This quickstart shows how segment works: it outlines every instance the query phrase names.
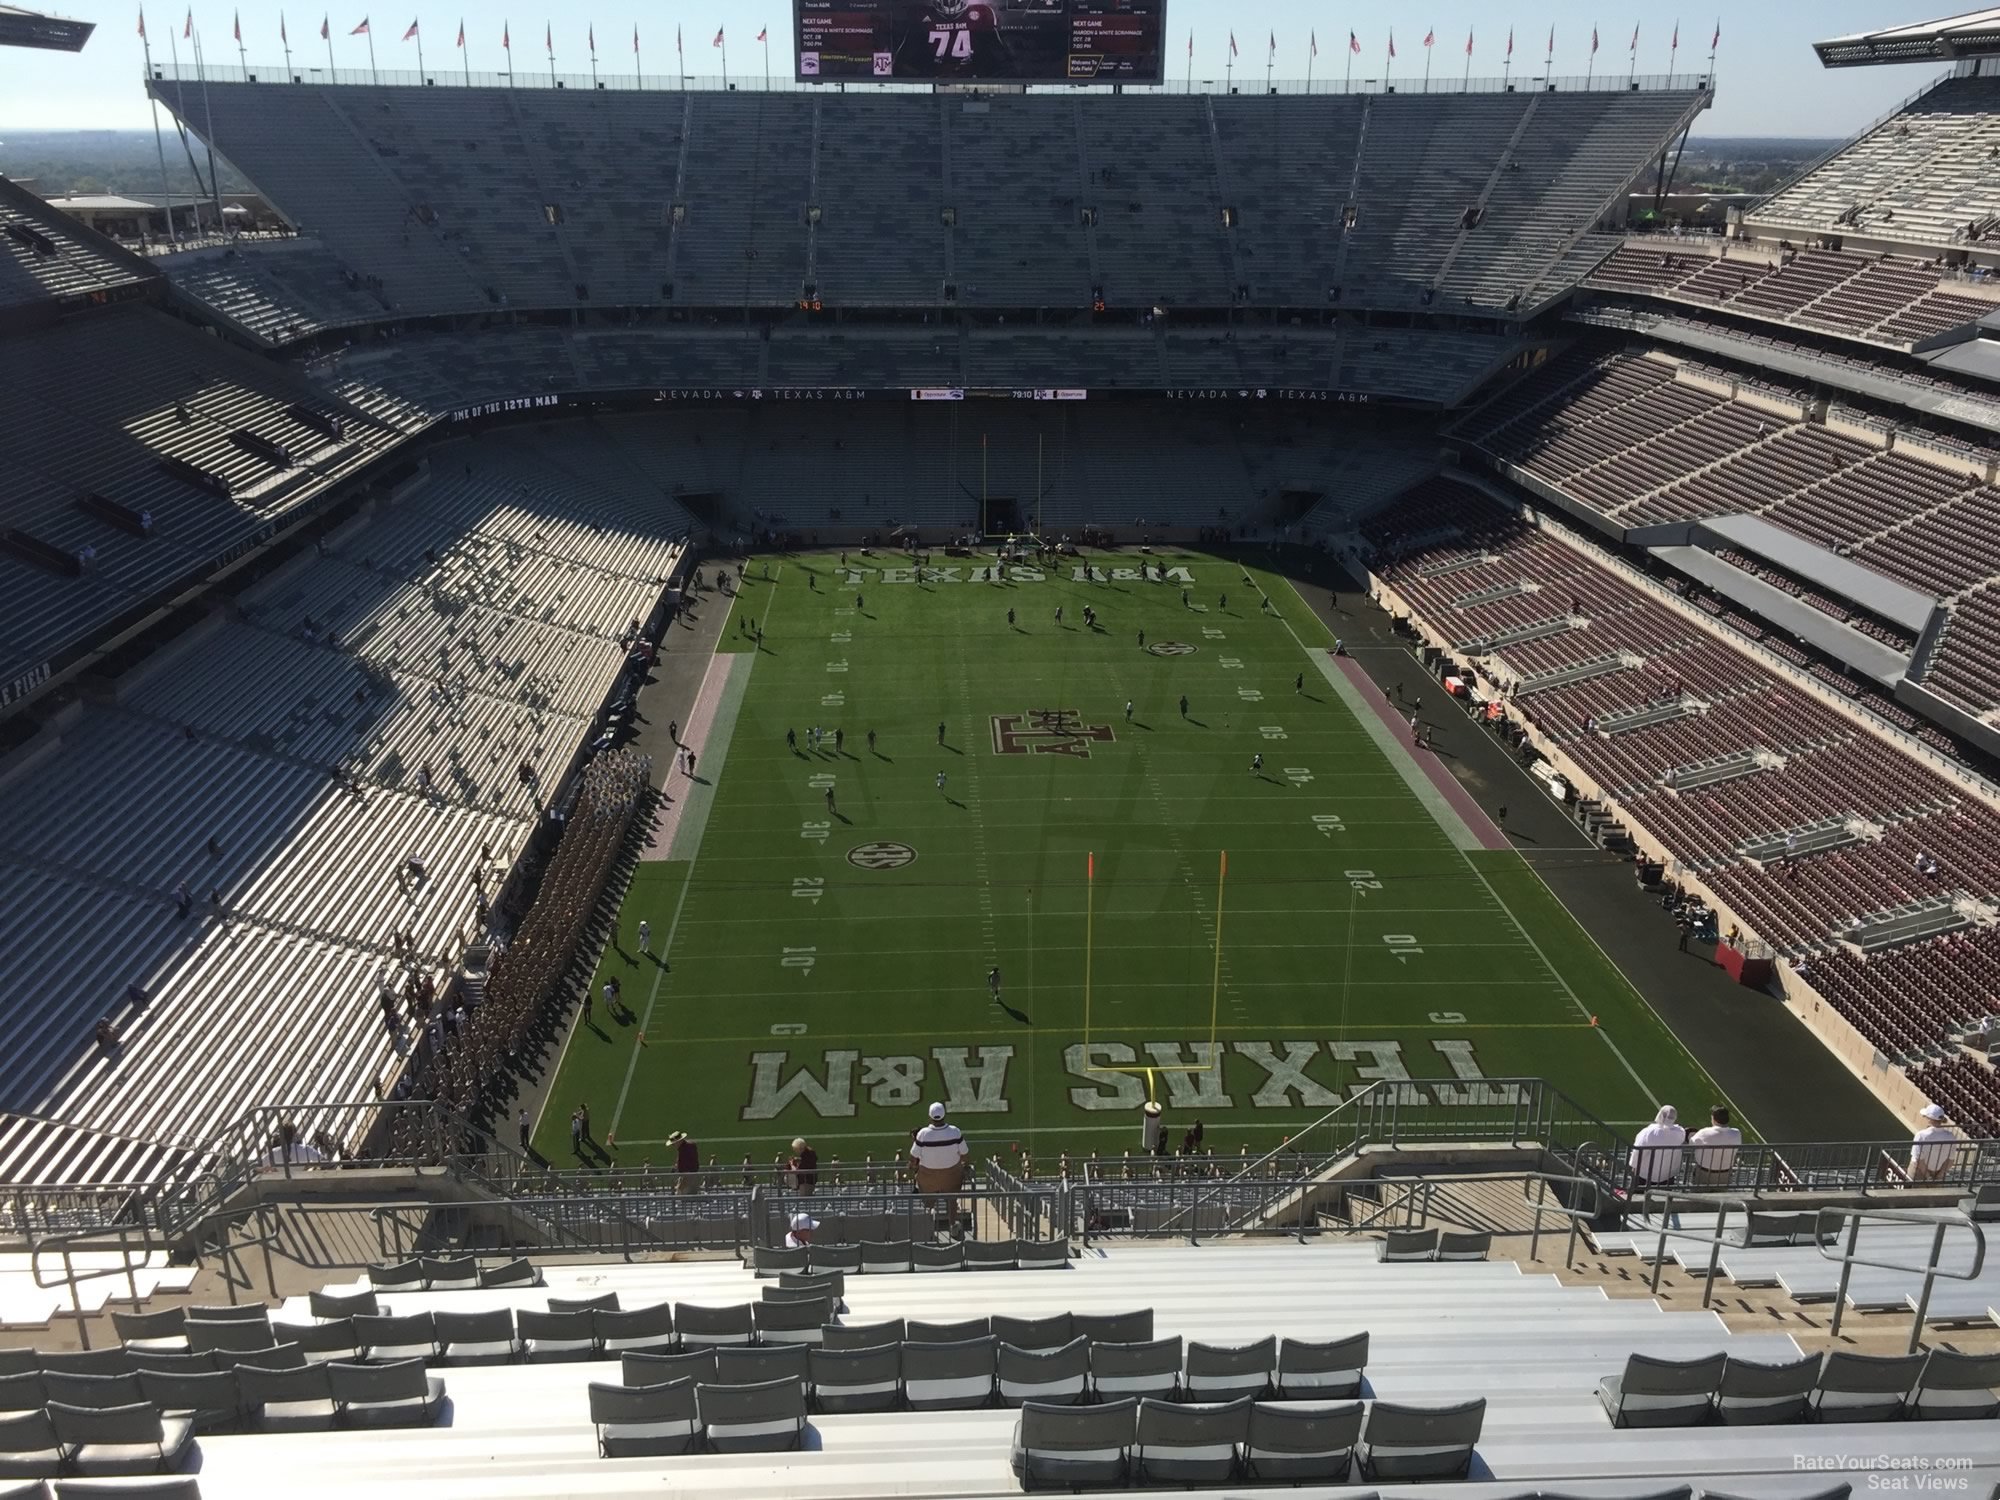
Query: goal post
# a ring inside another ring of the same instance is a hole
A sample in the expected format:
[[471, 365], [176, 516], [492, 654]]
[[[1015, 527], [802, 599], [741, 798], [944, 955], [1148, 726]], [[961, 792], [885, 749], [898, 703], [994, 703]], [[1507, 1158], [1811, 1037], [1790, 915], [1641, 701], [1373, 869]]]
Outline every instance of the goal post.
[[[1215, 905], [1215, 931], [1211, 991], [1210, 1029], [1206, 1063], [1177, 1063], [1085, 1064], [1083, 1071], [1090, 1074], [1137, 1074], [1145, 1076], [1149, 1100], [1155, 1097], [1155, 1075], [1161, 1073], [1203, 1074], [1217, 1070], [1221, 1054], [1218, 1046], [1220, 978], [1222, 952], [1224, 903], [1228, 865], [1226, 849], [1219, 851]], [[1092, 983], [1094, 952], [1095, 859], [1093, 850], [1086, 856], [1086, 923], [1083, 1040], [1086, 1058], [1092, 1037]]]

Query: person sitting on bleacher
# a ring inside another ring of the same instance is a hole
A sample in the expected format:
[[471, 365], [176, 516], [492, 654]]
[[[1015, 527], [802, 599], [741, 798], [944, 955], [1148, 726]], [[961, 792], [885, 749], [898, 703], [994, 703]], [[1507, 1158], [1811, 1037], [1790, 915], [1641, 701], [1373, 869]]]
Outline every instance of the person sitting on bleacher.
[[1921, 1112], [1926, 1124], [1915, 1132], [1909, 1162], [1909, 1177], [1914, 1184], [1942, 1181], [1951, 1167], [1960, 1136], [1947, 1123], [1946, 1111], [1937, 1103], [1928, 1103]]
[[955, 1215], [955, 1201], [952, 1196], [962, 1185], [966, 1174], [969, 1148], [961, 1132], [945, 1121], [946, 1109], [942, 1102], [933, 1102], [928, 1108], [928, 1124], [913, 1132], [909, 1154], [919, 1195], [936, 1199], [941, 1221], [948, 1224]]
[[1711, 1109], [1711, 1124], [1689, 1136], [1689, 1185], [1700, 1187], [1725, 1186], [1729, 1183], [1742, 1141], [1741, 1131], [1731, 1125], [1729, 1111], [1725, 1106], [1717, 1105]]
[[1638, 1196], [1651, 1187], [1670, 1185], [1679, 1175], [1687, 1132], [1678, 1124], [1676, 1109], [1669, 1104], [1659, 1108], [1654, 1122], [1637, 1132], [1628, 1160], [1632, 1176], [1631, 1194]]

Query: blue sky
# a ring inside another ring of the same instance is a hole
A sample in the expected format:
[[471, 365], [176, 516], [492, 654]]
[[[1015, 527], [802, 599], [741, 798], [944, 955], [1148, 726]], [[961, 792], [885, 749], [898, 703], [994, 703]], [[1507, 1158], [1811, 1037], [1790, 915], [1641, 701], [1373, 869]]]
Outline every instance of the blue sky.
[[[690, 72], [717, 72], [711, 37], [726, 25], [732, 71], [756, 75], [764, 59], [753, 37], [768, 22], [772, 74], [790, 76], [790, 0], [699, 0], [641, 4], [619, 0], [342, 0], [280, 5], [273, 0], [196, 0], [193, 13], [210, 61], [236, 63], [232, 18], [239, 14], [251, 63], [280, 66], [279, 21], [282, 10], [297, 60], [325, 61], [319, 22], [329, 14], [338, 66], [366, 67], [366, 39], [347, 34], [367, 14], [381, 67], [415, 67], [415, 47], [400, 40], [412, 19], [421, 19], [430, 69], [457, 65], [453, 43], [461, 16], [467, 28], [473, 69], [499, 69], [502, 21], [509, 23], [522, 66], [543, 64], [543, 27], [553, 20], [559, 68], [587, 71], [586, 26], [594, 23], [605, 72], [630, 70], [632, 26], [639, 25], [648, 73], [672, 72], [674, 28], [684, 27]], [[1221, 78], [1231, 28], [1239, 45], [1238, 74], [1254, 80], [1261, 74], [1271, 34], [1278, 39], [1277, 77], [1304, 77], [1309, 34], [1318, 32], [1320, 77], [1338, 74], [1350, 27], [1363, 43], [1355, 74], [1379, 74], [1390, 29], [1396, 33], [1398, 75], [1421, 76], [1424, 33], [1436, 29], [1435, 79], [1460, 76], [1468, 28], [1475, 35], [1474, 74], [1497, 74], [1509, 26], [1516, 36], [1516, 74], [1539, 72], [1550, 27], [1556, 28], [1556, 74], [1583, 73], [1593, 26], [1600, 33], [1599, 71], [1624, 72], [1634, 23], [1640, 25], [1639, 72], [1665, 72], [1675, 20], [1681, 28], [1680, 72], [1702, 65], [1717, 17], [1714, 0], [1699, 12], [1548, 0], [1520, 4], [1330, 3], [1326, 0], [1168, 0], [1170, 72], [1183, 73], [1191, 29], [1196, 76]], [[1823, 71], [1809, 48], [1814, 39], [1953, 13], [1941, 3], [1764, 0], [1722, 12], [1717, 105], [1697, 129], [1701, 135], [1849, 136], [1941, 70], [1925, 66]], [[150, 120], [139, 82], [143, 65], [135, 4], [68, 0], [29, 0], [32, 5], [96, 21], [99, 28], [82, 57], [0, 49], [0, 143], [8, 129], [143, 128]], [[148, 27], [161, 56], [186, 17], [187, 0], [147, 6]]]

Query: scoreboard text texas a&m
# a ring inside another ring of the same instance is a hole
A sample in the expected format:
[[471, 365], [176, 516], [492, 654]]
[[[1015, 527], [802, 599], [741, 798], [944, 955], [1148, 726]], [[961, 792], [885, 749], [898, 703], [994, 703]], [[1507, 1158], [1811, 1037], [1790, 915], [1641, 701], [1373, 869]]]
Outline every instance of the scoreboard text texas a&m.
[[1063, 83], [1122, 82], [1153, 85], [1162, 81], [1165, 0], [797, 0], [795, 11], [797, 75], [801, 81], [891, 81]]

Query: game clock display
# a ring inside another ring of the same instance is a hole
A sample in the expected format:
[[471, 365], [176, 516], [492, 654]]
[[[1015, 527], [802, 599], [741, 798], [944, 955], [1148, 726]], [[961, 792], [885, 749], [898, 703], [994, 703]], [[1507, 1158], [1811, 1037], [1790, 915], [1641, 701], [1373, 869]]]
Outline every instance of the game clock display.
[[889, 81], [1064, 83], [1126, 82], [1153, 85], [1162, 81], [1165, 0], [795, 0], [795, 38], [799, 80], [808, 82]]

